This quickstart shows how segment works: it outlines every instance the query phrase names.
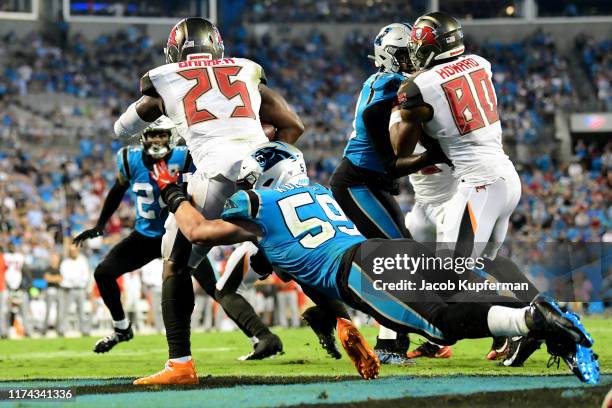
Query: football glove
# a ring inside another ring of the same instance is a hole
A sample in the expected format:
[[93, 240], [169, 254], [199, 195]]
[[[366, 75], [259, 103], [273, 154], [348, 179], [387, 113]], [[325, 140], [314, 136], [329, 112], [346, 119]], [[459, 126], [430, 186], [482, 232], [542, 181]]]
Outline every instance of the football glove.
[[73, 243], [78, 247], [82, 246], [86, 240], [94, 238], [102, 235], [103, 233], [103, 227], [96, 226], [96, 227], [89, 229], [84, 231], [78, 235], [73, 239]]
[[164, 161], [161, 161], [154, 164], [153, 169], [150, 173], [151, 178], [155, 180], [161, 191], [161, 195], [163, 200], [167, 205], [170, 212], [174, 213], [182, 202], [188, 200], [183, 191], [182, 187], [176, 184], [179, 178], [179, 174], [172, 175], [169, 171]]

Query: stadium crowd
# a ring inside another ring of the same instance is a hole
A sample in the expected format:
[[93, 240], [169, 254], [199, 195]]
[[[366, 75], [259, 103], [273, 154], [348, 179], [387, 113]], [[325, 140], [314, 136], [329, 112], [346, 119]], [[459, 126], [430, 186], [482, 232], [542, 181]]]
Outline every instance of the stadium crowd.
[[[123, 143], [109, 138], [113, 121], [137, 92], [137, 75], [162, 62], [161, 49], [135, 27], [124, 32], [102, 36], [91, 42], [76, 33], [61, 47], [53, 46], [38, 34], [19, 38], [10, 33], [0, 44], [1, 59], [0, 86], [0, 246], [5, 268], [0, 260], [0, 314], [8, 315], [7, 304], [18, 319], [11, 320], [20, 333], [31, 334], [34, 329], [44, 333], [55, 315], [63, 316], [72, 304], [86, 304], [69, 323], [86, 333], [110, 321], [93, 285], [92, 270], [108, 249], [128, 232], [133, 225], [134, 207], [129, 196], [110, 221], [104, 237], [91, 241], [82, 253], [69, 245], [70, 238], [94, 224], [106, 192], [115, 176], [113, 155]], [[519, 169], [523, 183], [523, 197], [512, 219], [510, 238], [534, 244], [559, 241], [611, 242], [610, 186], [612, 182], [612, 145], [577, 143], [574, 162], [564, 163], [556, 159], [553, 122], [555, 112], [579, 109], [567, 59], [558, 52], [549, 37], [539, 31], [518, 44], [483, 44], [473, 50], [494, 61], [495, 83], [504, 130], [504, 144]], [[310, 175], [315, 180], [326, 184], [339, 159], [352, 125], [355, 97], [371, 66], [365, 63], [372, 35], [356, 32], [346, 38], [347, 49], [363, 49], [363, 56], [333, 50], [324, 35], [316, 31], [303, 38], [274, 43], [270, 37], [253, 37], [240, 30], [227, 40], [228, 54], [250, 56], [264, 66], [271, 87], [281, 90], [303, 119], [307, 130], [300, 143], [306, 154]], [[259, 311], [270, 322], [298, 325], [297, 308], [305, 303], [297, 288], [273, 281], [259, 283], [251, 295]], [[156, 299], [160, 285], [153, 265], [124, 278], [123, 294], [131, 300], [124, 303], [153, 329], [161, 329]], [[610, 110], [610, 46], [587, 40], [583, 60], [605, 109]], [[204, 328], [222, 327], [225, 321], [209, 299], [201, 297], [196, 319]], [[46, 109], [26, 103], [28, 97], [53, 97], [67, 94], [72, 98], [69, 103], [53, 104]], [[413, 199], [407, 179], [398, 198], [404, 212], [410, 211]], [[222, 271], [229, 248], [223, 248], [212, 254], [217, 271]], [[59, 136], [71, 141], [73, 146], [57, 147]], [[6, 335], [7, 320], [0, 320], [0, 335]], [[66, 330], [58, 322], [51, 324], [62, 335]], [[70, 274], [77, 263], [83, 274]], [[279, 313], [277, 304], [290, 304]]]

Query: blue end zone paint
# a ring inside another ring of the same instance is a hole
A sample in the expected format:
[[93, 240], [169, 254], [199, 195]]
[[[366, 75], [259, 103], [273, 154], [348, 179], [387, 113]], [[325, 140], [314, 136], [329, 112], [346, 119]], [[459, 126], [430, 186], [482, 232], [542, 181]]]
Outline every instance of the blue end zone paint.
[[[155, 406], [190, 407], [201, 405], [212, 406], [228, 406], [244, 408], [300, 404], [357, 402], [372, 399], [380, 400], [407, 397], [428, 397], [458, 394], [463, 395], [476, 393], [551, 388], [560, 388], [573, 389], [577, 392], [590, 386], [580, 383], [574, 376], [472, 376], [430, 377], [406, 377], [385, 378], [367, 382], [363, 380], [289, 385], [245, 386], [180, 391], [134, 392], [111, 394], [101, 394], [77, 396], [76, 402], [57, 403], [47, 402], [44, 407], [74, 407], [81, 406], [107, 408], [115, 407], [148, 408]], [[75, 386], [78, 381], [58, 381], [22, 382], [0, 383], [0, 388], [5, 389], [16, 384], [21, 387], [30, 386]], [[612, 384], [612, 375], [604, 375], [601, 379], [600, 385]], [[19, 407], [41, 407], [40, 403], [29, 403], [20, 402]], [[98, 380], [102, 384], [117, 384], [116, 380]], [[17, 406], [17, 404], [0, 403], [0, 406]], [[327, 397], [323, 399], [318, 398], [324, 391]], [[127, 381], [122, 379], [119, 383]]]

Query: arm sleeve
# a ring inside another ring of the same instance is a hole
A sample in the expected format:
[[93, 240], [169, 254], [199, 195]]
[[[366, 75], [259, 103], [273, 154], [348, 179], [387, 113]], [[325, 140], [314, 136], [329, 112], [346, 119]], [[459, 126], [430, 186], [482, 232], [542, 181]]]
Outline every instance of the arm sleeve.
[[105, 199], [101, 212], [96, 223], [96, 227], [103, 228], [106, 224], [112, 215], [118, 208], [126, 191], [129, 185], [122, 183], [118, 178], [111, 188]]
[[141, 94], [152, 97], [159, 97], [159, 95], [150, 77], [149, 72], [147, 72], [141, 77], [140, 82], [140, 88]]
[[362, 114], [362, 118], [366, 129], [372, 144], [379, 158], [386, 170], [393, 163], [395, 156], [390, 141], [388, 126], [394, 99], [390, 98], [371, 105], [364, 110]]

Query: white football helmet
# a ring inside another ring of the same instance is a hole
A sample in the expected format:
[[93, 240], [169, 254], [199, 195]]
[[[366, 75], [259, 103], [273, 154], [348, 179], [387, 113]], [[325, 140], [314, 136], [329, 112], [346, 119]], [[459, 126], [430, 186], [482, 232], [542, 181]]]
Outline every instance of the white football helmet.
[[291, 183], [305, 185], [309, 183], [306, 166], [304, 161], [302, 152], [295, 147], [283, 142], [276, 141], [262, 144], [253, 149], [242, 162], [241, 168], [237, 182], [240, 188], [245, 189], [272, 189], [284, 184]]
[[399, 72], [401, 69], [400, 62], [410, 62], [408, 44], [411, 32], [411, 25], [403, 23], [393, 23], [382, 28], [376, 37], [374, 44], [374, 56], [370, 56], [375, 62], [376, 67], [381, 68], [388, 72]]
[[[170, 119], [162, 115], [156, 121], [152, 123], [141, 132], [140, 141], [146, 154], [158, 160], [166, 156], [170, 151], [175, 143], [176, 133], [176, 126]], [[167, 143], [161, 144], [152, 143], [147, 140], [147, 134], [155, 132], [164, 132], [164, 131], [169, 133], [169, 138]]]

